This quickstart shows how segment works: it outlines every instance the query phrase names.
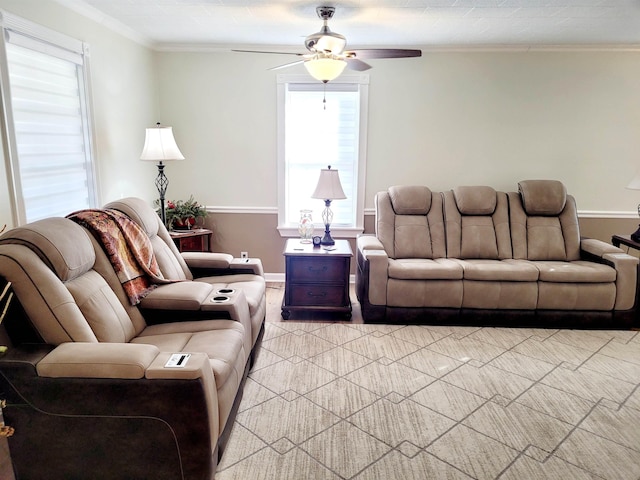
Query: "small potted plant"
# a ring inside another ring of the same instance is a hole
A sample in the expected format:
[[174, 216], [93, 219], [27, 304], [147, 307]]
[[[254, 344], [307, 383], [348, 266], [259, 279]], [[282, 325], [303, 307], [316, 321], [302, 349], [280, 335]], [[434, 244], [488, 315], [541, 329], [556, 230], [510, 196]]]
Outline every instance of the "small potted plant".
[[191, 195], [188, 200], [168, 201], [166, 211], [165, 209], [166, 220], [166, 224], [169, 229], [190, 229], [196, 222], [200, 218], [205, 218], [207, 214], [206, 208], [198, 203]]

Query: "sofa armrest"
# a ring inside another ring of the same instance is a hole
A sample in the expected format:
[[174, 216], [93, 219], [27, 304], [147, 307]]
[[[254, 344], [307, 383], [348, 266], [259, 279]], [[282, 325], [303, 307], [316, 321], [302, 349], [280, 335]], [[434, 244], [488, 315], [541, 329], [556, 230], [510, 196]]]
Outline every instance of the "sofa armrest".
[[639, 258], [623, 253], [617, 253], [605, 253], [602, 257], [605, 263], [612, 265], [616, 271], [616, 300], [614, 310], [628, 310], [634, 307], [636, 303], [637, 294], [638, 268]]
[[147, 369], [160, 352], [156, 346], [152, 345], [125, 343], [94, 343], [74, 342], [61, 344], [48, 354], [37, 364], [36, 369], [38, 376], [56, 378], [64, 377], [85, 378], [106, 378], [137, 379], [144, 378]]
[[581, 252], [597, 257], [602, 258], [604, 254], [611, 253], [623, 253], [625, 252], [621, 249], [603, 241], [591, 238], [582, 237], [580, 242], [580, 246]]
[[384, 246], [380, 241], [375, 235], [361, 235], [357, 237], [356, 243], [357, 247], [360, 251], [371, 250], [384, 250]]
[[363, 272], [368, 272], [367, 278], [363, 279], [368, 285], [368, 300], [371, 305], [387, 305], [388, 256], [382, 244], [375, 235], [362, 235], [357, 238], [356, 243], [359, 266], [359, 270]]
[[628, 310], [634, 307], [636, 302], [637, 290], [637, 280], [639, 259], [626, 253], [621, 249], [600, 240], [589, 238], [581, 238], [581, 256], [593, 261], [609, 265], [616, 270], [616, 298], [614, 306], [614, 310]]
[[[45, 345], [37, 349], [11, 347], [8, 354], [0, 359], [0, 387], [8, 401], [4, 411], [5, 421], [16, 429], [12, 447], [12, 460], [25, 478], [82, 478], [88, 464], [100, 471], [112, 472], [110, 478], [144, 478], [145, 472], [158, 471], [158, 479], [182, 478], [189, 479], [212, 478], [215, 470], [216, 447], [220, 430], [217, 391], [212, 369], [205, 354], [192, 354], [185, 369], [164, 369], [169, 353], [160, 353], [155, 346], [139, 344], [76, 343], [60, 345], [49, 352], [51, 347]], [[42, 461], [32, 462], [35, 454]], [[47, 376], [40, 375], [39, 370], [44, 370]], [[154, 440], [147, 448], [150, 437]]]
[[196, 278], [197, 277], [206, 276], [225, 275], [237, 273], [252, 273], [257, 275], [264, 276], [264, 270], [260, 258], [235, 258], [231, 255], [222, 253], [204, 252], [183, 252], [181, 255]]
[[202, 282], [185, 281], [159, 285], [148, 293], [140, 302], [141, 309], [176, 311], [199, 311], [202, 305], [210, 301], [214, 294], [213, 287], [209, 284]]

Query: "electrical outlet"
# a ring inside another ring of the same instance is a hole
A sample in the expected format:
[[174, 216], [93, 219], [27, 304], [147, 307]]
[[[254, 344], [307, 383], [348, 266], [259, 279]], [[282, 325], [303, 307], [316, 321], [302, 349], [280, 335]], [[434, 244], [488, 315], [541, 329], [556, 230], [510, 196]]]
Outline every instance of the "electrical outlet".
[[244, 259], [249, 258], [248, 252], [244, 251], [240, 253], [241, 257], [242, 258]]

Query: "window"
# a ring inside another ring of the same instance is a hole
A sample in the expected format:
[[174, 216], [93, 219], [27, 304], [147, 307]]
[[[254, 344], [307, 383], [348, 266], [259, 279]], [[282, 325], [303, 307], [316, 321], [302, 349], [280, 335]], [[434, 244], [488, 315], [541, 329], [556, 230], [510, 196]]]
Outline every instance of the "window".
[[280, 75], [278, 79], [278, 176], [279, 230], [283, 236], [297, 236], [301, 209], [310, 209], [317, 229], [322, 226], [321, 213], [325, 206], [322, 200], [311, 198], [322, 168], [337, 169], [347, 200], [333, 200], [331, 207], [334, 214], [331, 229], [334, 236], [353, 237], [363, 231], [364, 217], [364, 189], [366, 146], [368, 92], [368, 75], [343, 76], [325, 85], [305, 75]]
[[8, 167], [15, 210], [14, 216], [17, 225], [52, 216], [63, 216], [74, 210], [92, 207], [97, 204], [96, 183], [94, 174], [87, 86], [87, 47], [83, 43], [3, 12], [2, 19], [1, 59], [2, 63], [2, 91], [6, 121], [4, 139], [9, 155]]

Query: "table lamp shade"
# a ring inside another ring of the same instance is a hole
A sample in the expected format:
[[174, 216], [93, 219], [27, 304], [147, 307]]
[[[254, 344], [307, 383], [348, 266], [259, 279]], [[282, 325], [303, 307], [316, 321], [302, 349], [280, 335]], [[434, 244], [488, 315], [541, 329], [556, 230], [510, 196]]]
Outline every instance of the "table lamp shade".
[[320, 175], [316, 188], [311, 197], [311, 198], [327, 200], [345, 199], [347, 198], [342, 188], [338, 172], [338, 170], [332, 170], [330, 166], [326, 169], [322, 169]]
[[156, 161], [185, 160], [177, 145], [172, 131], [172, 127], [158, 126], [146, 129], [145, 141], [142, 153], [140, 159], [148, 161]]

